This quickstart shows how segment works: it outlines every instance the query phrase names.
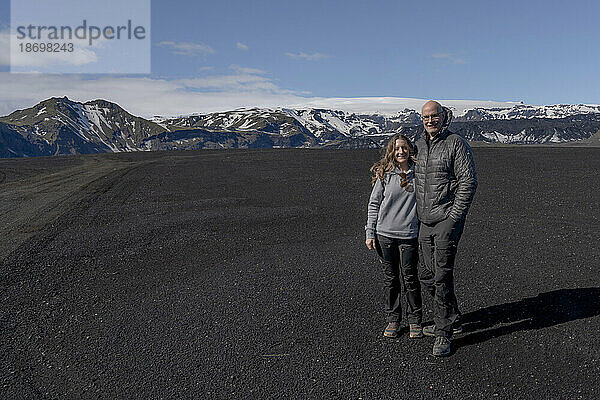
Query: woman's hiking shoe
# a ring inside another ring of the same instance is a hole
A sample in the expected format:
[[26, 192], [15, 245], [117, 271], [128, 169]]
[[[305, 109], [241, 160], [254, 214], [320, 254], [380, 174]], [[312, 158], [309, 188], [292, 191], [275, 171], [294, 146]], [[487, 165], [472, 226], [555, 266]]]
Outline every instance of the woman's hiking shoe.
[[[426, 336], [435, 336], [435, 325], [430, 325], [423, 327], [423, 334]], [[453, 329], [453, 334], [458, 334], [463, 332], [463, 327], [461, 323], [460, 325], [456, 325]]]
[[438, 357], [442, 356], [446, 356], [450, 355], [450, 346], [451, 342], [448, 338], [441, 336], [437, 336], [433, 347], [433, 355]]
[[383, 335], [386, 337], [394, 338], [397, 337], [398, 333], [397, 332], [399, 328], [399, 323], [397, 322], [390, 322], [385, 329]]
[[423, 333], [423, 329], [421, 325], [419, 324], [409, 324], [409, 338], [421, 338], [424, 336]]

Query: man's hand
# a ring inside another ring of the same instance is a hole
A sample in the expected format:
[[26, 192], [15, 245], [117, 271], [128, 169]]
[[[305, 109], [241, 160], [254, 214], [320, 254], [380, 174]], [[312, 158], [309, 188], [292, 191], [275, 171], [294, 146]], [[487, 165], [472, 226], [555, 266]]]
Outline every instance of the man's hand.
[[450, 241], [455, 243], [455, 246], [459, 240], [463, 230], [464, 224], [464, 220], [455, 221], [452, 217], [448, 216], [446, 219], [439, 222], [440, 228], [438, 240]]
[[365, 240], [367, 241], [365, 242], [368, 249], [373, 250], [375, 249], [375, 239], [369, 238]]

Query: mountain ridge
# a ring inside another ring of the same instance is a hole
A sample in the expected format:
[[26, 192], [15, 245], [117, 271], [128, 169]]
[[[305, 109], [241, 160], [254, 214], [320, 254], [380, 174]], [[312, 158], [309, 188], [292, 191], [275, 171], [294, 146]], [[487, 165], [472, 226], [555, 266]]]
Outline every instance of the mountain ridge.
[[[388, 115], [351, 112], [321, 108], [249, 108], [168, 118], [157, 116], [147, 119], [133, 115], [115, 103], [102, 99], [78, 102], [62, 97], [51, 97], [27, 109], [19, 110], [0, 118], [0, 157], [21, 157], [66, 154], [218, 148], [287, 147], [380, 148], [388, 137], [396, 133], [402, 133], [414, 140], [420, 136], [422, 129], [420, 114], [417, 110], [405, 108]], [[587, 140], [600, 130], [600, 105], [568, 105], [536, 106], [515, 104], [510, 107], [474, 108], [464, 109], [452, 120], [451, 129], [469, 141], [491, 143], [526, 144], [563, 143]]]

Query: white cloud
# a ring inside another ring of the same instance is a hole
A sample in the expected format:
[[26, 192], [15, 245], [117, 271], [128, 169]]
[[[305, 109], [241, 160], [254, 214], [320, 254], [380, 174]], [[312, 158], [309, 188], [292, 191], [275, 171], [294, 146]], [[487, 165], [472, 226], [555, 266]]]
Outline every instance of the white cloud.
[[191, 89], [213, 90], [226, 91], [252, 91], [256, 90], [267, 91], [275, 93], [280, 93], [287, 92], [281, 89], [268, 78], [255, 75], [244, 74], [234, 75], [212, 76], [200, 78], [184, 79], [176, 81]]
[[435, 53], [430, 56], [433, 58], [438, 59], [442, 59], [447, 60], [453, 63], [454, 64], [465, 64], [468, 62], [464, 59], [456, 56], [456, 55], [449, 53]]
[[[30, 107], [45, 99], [66, 96], [75, 101], [84, 102], [95, 99], [104, 99], [118, 104], [132, 114], [144, 117], [150, 117], [154, 115], [173, 116], [231, 110], [242, 107], [279, 107], [302, 108], [314, 107], [335, 109], [361, 113], [368, 112], [387, 114], [394, 114], [406, 108], [420, 110], [426, 99], [398, 98], [327, 98], [305, 97], [306, 93], [291, 92], [279, 88], [266, 78], [258, 76], [251, 78], [244, 76], [211, 77], [204, 79], [172, 80], [132, 77], [74, 75], [40, 74], [22, 74], [0, 73], [0, 115], [6, 115], [16, 110]], [[467, 108], [480, 107], [510, 107], [516, 103], [466, 100], [439, 100], [459, 113]], [[218, 89], [213, 91], [199, 91], [207, 89]]]
[[174, 54], [186, 56], [193, 56], [214, 54], [216, 53], [214, 49], [208, 45], [200, 43], [182, 42], [167, 41], [163, 41], [156, 44], [156, 46], [162, 47], [166, 47], [172, 50]]
[[242, 67], [238, 65], [234, 64], [233, 64], [229, 66], [230, 69], [235, 71], [239, 73], [248, 74], [266, 74], [266, 72], [262, 70], [253, 68]]
[[302, 52], [295, 53], [287, 52], [284, 54], [289, 58], [298, 60], [317, 61], [322, 60], [328, 58], [329, 58], [329, 56], [324, 54], [318, 53], [309, 54]]
[[240, 42], [237, 42], [236, 45], [237, 48], [241, 50], [245, 51], [249, 50], [249, 47], [246, 45]]
[[210, 66], [203, 66], [199, 68], [198, 69], [199, 72], [209, 71], [214, 69], [214, 67]]
[[83, 102], [100, 98], [116, 103], [132, 114], [147, 117], [158, 115], [168, 116], [229, 110], [241, 107], [273, 107], [302, 102], [306, 99], [295, 92], [280, 88], [267, 78], [250, 74], [218, 76], [190, 79], [171, 80], [134, 77], [44, 74], [22, 74], [0, 73], [0, 115], [6, 115], [18, 109], [28, 108], [47, 98], [66, 96], [73, 100]]
[[10, 32], [6, 29], [2, 29], [0, 32], [0, 66], [10, 66]]

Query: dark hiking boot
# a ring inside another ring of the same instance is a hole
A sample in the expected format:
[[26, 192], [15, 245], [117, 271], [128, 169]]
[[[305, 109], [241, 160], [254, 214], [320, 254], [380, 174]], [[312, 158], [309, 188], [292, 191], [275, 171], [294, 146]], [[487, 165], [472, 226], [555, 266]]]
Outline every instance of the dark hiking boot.
[[433, 347], [433, 355], [436, 356], [440, 357], [445, 356], [449, 356], [450, 354], [450, 347], [451, 343], [450, 339], [447, 338], [442, 336], [437, 336]]

